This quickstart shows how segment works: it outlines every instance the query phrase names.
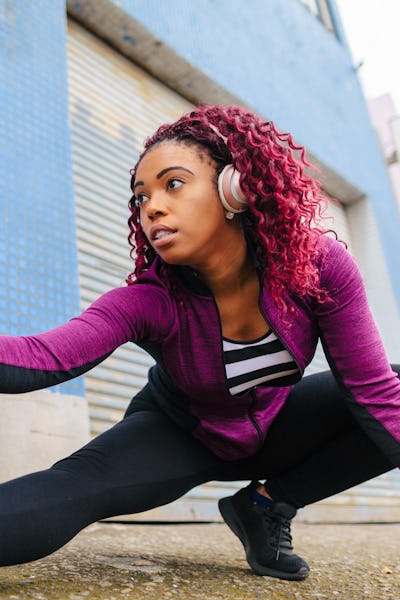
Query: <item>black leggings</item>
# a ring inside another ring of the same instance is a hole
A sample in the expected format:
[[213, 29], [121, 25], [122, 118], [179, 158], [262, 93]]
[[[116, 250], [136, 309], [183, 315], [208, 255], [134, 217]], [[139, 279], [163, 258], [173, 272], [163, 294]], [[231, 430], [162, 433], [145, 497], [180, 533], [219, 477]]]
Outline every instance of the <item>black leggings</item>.
[[50, 469], [22, 477], [0, 485], [0, 565], [9, 565], [38, 559], [58, 549], [88, 524], [107, 517], [144, 511], [174, 501], [195, 486], [211, 480], [231, 481], [238, 480], [267, 479], [267, 488], [272, 497], [281, 499], [300, 507], [337, 493], [392, 469], [393, 465], [361, 430], [347, 409], [340, 391], [331, 373], [325, 372], [303, 378], [292, 391], [286, 404], [275, 421], [260, 452], [251, 458], [234, 462], [222, 461], [163, 414], [143, 392], [134, 399], [122, 421], [67, 458], [58, 462]]

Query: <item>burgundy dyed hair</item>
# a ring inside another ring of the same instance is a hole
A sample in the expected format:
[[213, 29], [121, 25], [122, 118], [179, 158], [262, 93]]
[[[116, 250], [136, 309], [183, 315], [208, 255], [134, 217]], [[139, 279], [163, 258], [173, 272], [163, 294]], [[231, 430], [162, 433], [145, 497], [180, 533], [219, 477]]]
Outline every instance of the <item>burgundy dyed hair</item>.
[[[265, 281], [277, 306], [285, 313], [288, 308], [284, 298], [287, 293], [309, 294], [321, 300], [326, 299], [326, 292], [320, 288], [316, 264], [318, 238], [328, 231], [318, 225], [322, 219], [321, 208], [326, 201], [319, 184], [306, 173], [306, 167], [313, 166], [305, 159], [305, 149], [294, 144], [291, 134], [279, 132], [272, 123], [264, 121], [254, 113], [237, 106], [202, 106], [184, 115], [174, 123], [162, 125], [145, 143], [145, 149], [131, 173], [131, 186], [133, 190], [137, 167], [146, 153], [157, 144], [172, 140], [190, 145], [195, 145], [217, 162], [217, 174], [227, 163], [232, 163], [240, 174], [240, 184], [249, 202], [248, 210], [235, 217], [241, 219], [247, 237], [252, 243], [258, 262], [262, 269]], [[139, 212], [133, 195], [128, 205], [132, 213], [129, 219], [131, 254], [135, 261], [135, 270], [128, 276], [127, 283], [132, 284], [148, 269], [156, 255], [144, 234], [140, 222]]]

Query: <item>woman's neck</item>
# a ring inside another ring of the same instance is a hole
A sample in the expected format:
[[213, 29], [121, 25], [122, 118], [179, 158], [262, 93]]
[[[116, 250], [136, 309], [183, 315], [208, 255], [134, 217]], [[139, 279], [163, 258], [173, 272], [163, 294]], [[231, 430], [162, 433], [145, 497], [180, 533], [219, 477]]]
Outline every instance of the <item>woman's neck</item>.
[[256, 274], [255, 266], [247, 247], [244, 237], [242, 237], [239, 244], [237, 240], [231, 247], [226, 247], [225, 251], [219, 255], [215, 255], [204, 265], [195, 268], [201, 278], [206, 284], [212, 292], [215, 297], [229, 295], [240, 292]]

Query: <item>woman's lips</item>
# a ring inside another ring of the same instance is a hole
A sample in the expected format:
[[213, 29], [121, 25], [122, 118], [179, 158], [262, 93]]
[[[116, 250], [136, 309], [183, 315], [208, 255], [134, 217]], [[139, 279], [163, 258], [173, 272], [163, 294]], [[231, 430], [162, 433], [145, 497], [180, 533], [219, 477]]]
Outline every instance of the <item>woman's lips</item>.
[[158, 248], [164, 247], [170, 243], [176, 235], [177, 231], [165, 226], [159, 225], [161, 226], [153, 226], [150, 231], [150, 237], [153, 247]]

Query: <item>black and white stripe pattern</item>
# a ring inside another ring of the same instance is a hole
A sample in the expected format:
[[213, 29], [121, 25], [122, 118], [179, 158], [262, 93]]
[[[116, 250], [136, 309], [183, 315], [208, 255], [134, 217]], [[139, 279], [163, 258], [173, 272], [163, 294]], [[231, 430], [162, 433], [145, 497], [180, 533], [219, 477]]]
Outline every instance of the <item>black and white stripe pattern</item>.
[[240, 395], [252, 388], [264, 382], [273, 381], [273, 386], [281, 386], [290, 385], [289, 380], [293, 380], [293, 375], [298, 372], [298, 368], [292, 357], [271, 329], [265, 336], [256, 340], [247, 342], [239, 342], [223, 338], [224, 361], [229, 390], [232, 395]]

